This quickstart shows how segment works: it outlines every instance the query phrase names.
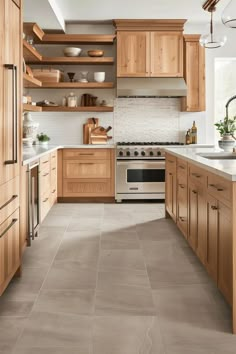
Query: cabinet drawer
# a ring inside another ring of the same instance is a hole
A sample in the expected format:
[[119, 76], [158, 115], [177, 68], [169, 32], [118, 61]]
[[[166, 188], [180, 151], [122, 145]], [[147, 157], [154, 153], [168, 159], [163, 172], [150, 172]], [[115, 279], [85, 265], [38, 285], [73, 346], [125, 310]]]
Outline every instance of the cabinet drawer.
[[50, 171], [46, 170], [44, 170], [40, 172], [40, 195], [44, 195], [46, 193], [44, 192], [50, 191], [51, 180], [50, 175]]
[[91, 149], [64, 149], [63, 152], [63, 159], [80, 159], [84, 160], [97, 159], [95, 158], [102, 159], [110, 159], [110, 150], [108, 149], [95, 149], [89, 148]]
[[112, 196], [111, 180], [109, 179], [99, 179], [95, 180], [91, 179], [86, 179], [82, 180], [76, 179], [64, 179], [63, 184], [63, 196], [66, 197], [98, 197], [100, 196], [105, 197]]
[[51, 207], [51, 201], [50, 190], [40, 197], [40, 218], [41, 222], [43, 221], [49, 211]]
[[40, 171], [48, 170], [49, 172], [50, 168], [50, 154], [47, 154], [47, 155], [41, 158], [40, 159]]
[[221, 201], [226, 201], [229, 203], [231, 203], [232, 190], [232, 183], [229, 181], [225, 180], [225, 179], [218, 176], [212, 174], [208, 174], [207, 179], [207, 187], [208, 193], [212, 195], [217, 199]]
[[172, 155], [168, 154], [170, 153], [165, 153], [166, 165], [170, 166], [171, 168], [171, 166], [175, 168], [176, 168], [177, 158]]
[[207, 176], [206, 171], [205, 171], [197, 166], [193, 165], [189, 165], [189, 176], [192, 181], [193, 182], [198, 184], [202, 184], [206, 186], [207, 180]]
[[184, 177], [186, 180], [187, 182], [187, 169], [188, 165], [187, 162], [181, 159], [177, 159], [177, 175], [179, 175], [180, 177], [180, 175]]
[[13, 276], [19, 267], [20, 265], [20, 258], [19, 235], [19, 209], [17, 209], [9, 218], [0, 225], [0, 296], [7, 286]]
[[110, 160], [93, 160], [87, 161], [69, 160], [65, 160], [63, 163], [63, 174], [64, 178], [110, 178], [111, 175]]
[[0, 224], [8, 218], [19, 206], [19, 177], [16, 177], [8, 182], [0, 186]]
[[55, 151], [51, 153], [50, 156], [51, 169], [57, 167], [57, 151]]

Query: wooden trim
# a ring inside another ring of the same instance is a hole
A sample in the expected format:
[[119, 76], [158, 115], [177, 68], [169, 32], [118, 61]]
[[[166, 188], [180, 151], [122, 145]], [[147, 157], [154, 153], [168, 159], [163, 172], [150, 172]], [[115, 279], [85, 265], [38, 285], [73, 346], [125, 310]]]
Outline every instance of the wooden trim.
[[184, 34], [184, 41], [187, 42], [195, 42], [199, 41], [199, 40], [201, 36], [200, 34]]
[[[114, 58], [112, 57], [60, 57], [42, 57], [41, 55], [40, 64], [41, 65], [55, 64], [72, 65], [110, 65], [114, 64]], [[27, 64], [39, 64], [38, 59], [39, 58], [34, 58], [33, 56], [28, 59], [26, 59]]]
[[63, 149], [59, 149], [57, 153], [57, 179], [58, 201], [61, 196], [62, 198], [63, 193]]
[[92, 203], [90, 202], [97, 203], [115, 203], [115, 198], [113, 197], [58, 197], [58, 202], [61, 203]]
[[45, 34], [42, 40], [42, 44], [104, 44], [113, 44], [114, 40], [116, 38], [116, 34], [106, 35], [83, 34]]
[[42, 82], [35, 78], [28, 75], [29, 74], [23, 73], [23, 86], [26, 87], [32, 88], [33, 87], [40, 87], [42, 86]]
[[113, 20], [114, 27], [115, 26], [117, 31], [178, 31], [183, 32], [185, 22], [188, 20], [184, 19], [138, 19], [140, 20], [132, 19], [117, 19]]
[[25, 22], [27, 23], [23, 23], [23, 30], [25, 34], [25, 35], [29, 35], [33, 36], [35, 42], [39, 41], [43, 41], [42, 40], [45, 34], [43, 30], [36, 24], [38, 23], [29, 22]]
[[21, 8], [21, 0], [13, 0], [13, 1], [19, 8], [20, 10]]
[[78, 89], [110, 89], [114, 88], [114, 83], [112, 82], [105, 82], [101, 83], [91, 82], [85, 83], [73, 82], [75, 83], [67, 82], [61, 82], [57, 83], [49, 82], [45, 82], [47, 83], [42, 83], [42, 86], [36, 88], [42, 88], [42, 89], [46, 88], [63, 89], [73, 89], [71, 88]]
[[42, 111], [42, 107], [32, 105], [28, 104], [23, 104], [23, 112], [27, 111], [32, 112], [40, 112]]
[[112, 112], [114, 111], [114, 107], [102, 106], [87, 106], [71, 107], [63, 106], [59, 106], [57, 107], [42, 107], [42, 111], [45, 112]]

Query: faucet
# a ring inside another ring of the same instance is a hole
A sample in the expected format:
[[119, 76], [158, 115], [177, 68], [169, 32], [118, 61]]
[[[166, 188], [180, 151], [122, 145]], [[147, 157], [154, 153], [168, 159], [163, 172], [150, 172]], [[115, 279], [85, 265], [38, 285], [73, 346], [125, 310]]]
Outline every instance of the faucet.
[[229, 105], [232, 101], [236, 99], [236, 95], [235, 95], [231, 97], [227, 102], [225, 106], [226, 108], [226, 118], [228, 121], [229, 116], [228, 118], [228, 109]]

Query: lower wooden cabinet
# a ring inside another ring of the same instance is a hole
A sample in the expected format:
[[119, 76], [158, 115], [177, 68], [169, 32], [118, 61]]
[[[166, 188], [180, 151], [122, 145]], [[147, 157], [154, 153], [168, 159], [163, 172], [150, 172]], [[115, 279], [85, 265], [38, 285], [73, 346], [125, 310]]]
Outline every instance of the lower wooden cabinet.
[[166, 164], [165, 179], [166, 183], [165, 196], [166, 209], [170, 216], [176, 221], [176, 158], [167, 154], [166, 155]]
[[218, 206], [217, 201], [215, 198], [208, 194], [207, 197], [207, 248], [206, 267], [209, 273], [215, 281], [216, 282], [217, 282], [218, 274], [218, 268], [217, 270], [218, 264], [218, 259], [217, 255], [218, 249]]
[[65, 149], [63, 152], [63, 162], [62, 164], [63, 174], [62, 191], [63, 197], [114, 197], [114, 153], [113, 149]]
[[20, 250], [19, 239], [20, 241], [19, 234], [19, 208], [0, 225], [0, 295], [1, 295], [20, 266]]

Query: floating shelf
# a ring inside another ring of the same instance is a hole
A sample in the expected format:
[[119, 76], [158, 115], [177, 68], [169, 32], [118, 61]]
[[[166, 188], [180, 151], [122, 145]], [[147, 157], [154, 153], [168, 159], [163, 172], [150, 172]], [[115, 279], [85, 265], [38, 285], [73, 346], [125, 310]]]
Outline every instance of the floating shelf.
[[85, 83], [75, 82], [60, 82], [58, 83], [48, 82], [46, 83], [42, 83], [42, 86], [38, 87], [31, 87], [34, 88], [40, 88], [44, 89], [48, 88], [61, 89], [109, 89], [114, 88], [114, 83], [112, 82], [104, 82], [100, 83], [94, 82]]
[[83, 107], [85, 106], [73, 107], [74, 108], [70, 107], [59, 106], [57, 107], [42, 107], [42, 111], [49, 112], [113, 112], [114, 108], [113, 107], [103, 106], [89, 106]]
[[[40, 65], [56, 64], [60, 65], [109, 65], [107, 64], [111, 65], [115, 62], [113, 57], [43, 57], [40, 61]], [[28, 60], [26, 60], [28, 64], [39, 64], [39, 60], [32, 58]]]
[[109, 35], [105, 35], [83, 34], [45, 34], [42, 39], [42, 44], [113, 44], [114, 40], [117, 36], [115, 34]]
[[24, 87], [32, 88], [35, 87], [40, 87], [42, 86], [42, 82], [33, 77], [32, 77], [25, 73], [23, 73], [23, 83]]
[[28, 104], [23, 104], [23, 111], [39, 112], [43, 111], [42, 110], [42, 107], [32, 105]]
[[35, 48], [30, 45], [26, 40], [23, 40], [23, 56], [26, 62], [34, 61], [39, 63], [42, 59], [42, 57]]

